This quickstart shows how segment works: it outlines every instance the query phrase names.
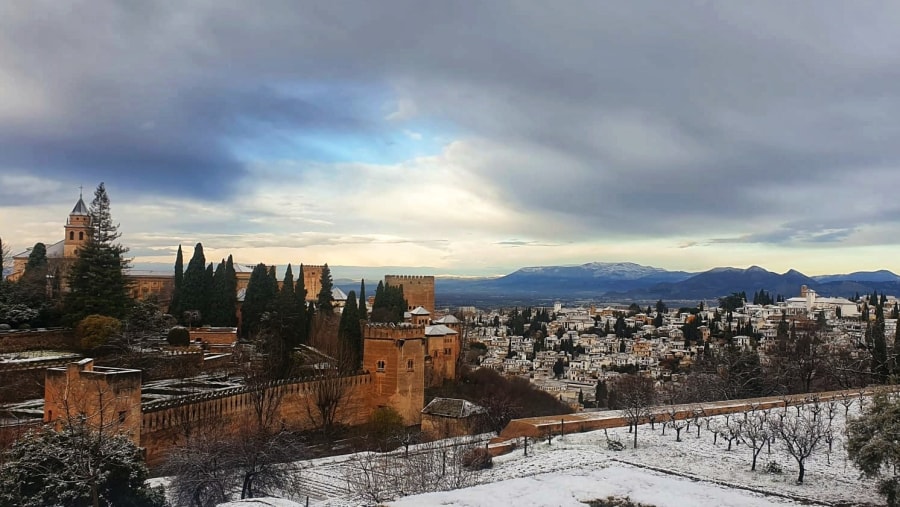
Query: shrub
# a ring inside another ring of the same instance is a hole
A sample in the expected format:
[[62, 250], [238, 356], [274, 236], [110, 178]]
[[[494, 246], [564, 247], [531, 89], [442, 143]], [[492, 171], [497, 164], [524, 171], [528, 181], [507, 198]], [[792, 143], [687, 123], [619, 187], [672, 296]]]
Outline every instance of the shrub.
[[607, 446], [608, 450], [615, 451], [621, 451], [625, 449], [625, 445], [621, 441], [617, 440], [607, 439]]
[[463, 456], [461, 462], [464, 467], [470, 470], [480, 470], [487, 469], [492, 467], [492, 457], [488, 449], [481, 447], [475, 447], [466, 452]]
[[112, 317], [97, 314], [87, 316], [78, 323], [75, 329], [76, 338], [78, 338], [81, 348], [85, 350], [93, 349], [107, 344], [110, 338], [115, 335], [119, 334], [121, 328], [121, 324], [119, 320]]
[[167, 337], [167, 342], [173, 346], [188, 346], [190, 343], [190, 333], [188, 329], [180, 326], [176, 326], [169, 331]]
[[402, 433], [405, 427], [402, 416], [394, 408], [388, 407], [380, 407], [372, 412], [367, 423], [367, 435], [371, 444], [377, 449], [388, 450], [391, 446], [393, 440]]
[[774, 461], [771, 461], [766, 464], [765, 468], [765, 472], [771, 474], [782, 474], [783, 470], [780, 464]]

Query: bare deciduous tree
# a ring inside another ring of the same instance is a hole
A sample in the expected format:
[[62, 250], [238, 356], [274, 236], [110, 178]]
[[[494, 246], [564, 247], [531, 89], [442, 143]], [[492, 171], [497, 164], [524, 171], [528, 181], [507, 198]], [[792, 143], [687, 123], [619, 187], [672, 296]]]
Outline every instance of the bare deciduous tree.
[[754, 410], [747, 413], [738, 436], [739, 440], [751, 448], [752, 460], [751, 471], [756, 471], [757, 458], [759, 454], [769, 441], [771, 437], [770, 422], [765, 413], [759, 412]]
[[806, 410], [802, 410], [798, 415], [789, 415], [773, 423], [773, 428], [784, 444], [785, 449], [797, 462], [799, 469], [797, 484], [803, 484], [805, 472], [805, 461], [818, 447], [826, 435], [826, 429], [822, 419], [813, 417], [812, 413]]
[[633, 431], [633, 447], [637, 448], [637, 426], [649, 417], [650, 409], [656, 398], [656, 394], [653, 380], [637, 375], [626, 375], [616, 381], [617, 403], [617, 408], [621, 409], [624, 417], [629, 424]]

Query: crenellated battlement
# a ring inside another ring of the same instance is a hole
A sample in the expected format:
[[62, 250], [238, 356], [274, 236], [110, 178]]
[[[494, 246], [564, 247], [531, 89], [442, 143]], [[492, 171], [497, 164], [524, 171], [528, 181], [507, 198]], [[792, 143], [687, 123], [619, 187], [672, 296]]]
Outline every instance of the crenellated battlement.
[[398, 340], [421, 339], [425, 337], [425, 325], [415, 325], [407, 323], [394, 324], [374, 323], [369, 323], [365, 325], [363, 332], [364, 339], [391, 340]]
[[[426, 281], [434, 281], [434, 275], [385, 275], [386, 280], [390, 279], [392, 281], [408, 280], [413, 281], [419, 280]], [[388, 282], [388, 284], [393, 285], [393, 283]]]

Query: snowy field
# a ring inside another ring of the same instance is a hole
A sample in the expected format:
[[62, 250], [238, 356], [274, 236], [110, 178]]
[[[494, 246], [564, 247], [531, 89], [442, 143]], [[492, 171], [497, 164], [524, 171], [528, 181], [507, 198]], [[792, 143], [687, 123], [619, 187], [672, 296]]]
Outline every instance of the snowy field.
[[[631, 436], [626, 428], [608, 429], [610, 439], [619, 439], [627, 447], [620, 451], [609, 451], [603, 431], [576, 433], [528, 444], [528, 457], [521, 446], [511, 453], [494, 458], [494, 468], [477, 473], [474, 487], [405, 497], [386, 504], [397, 506], [495, 506], [501, 503], [518, 507], [551, 505], [580, 506], [590, 500], [618, 496], [660, 507], [693, 505], [702, 506], [824, 505], [883, 505], [873, 481], [860, 478], [857, 470], [846, 458], [844, 447], [844, 407], [839, 406], [833, 425], [835, 437], [831, 453], [824, 442], [806, 462], [806, 477], [803, 485], [796, 484], [797, 464], [779, 442], [760, 452], [757, 471], [750, 472], [751, 448], [733, 441], [731, 451], [727, 451], [727, 442], [719, 436], [717, 444], [703, 421], [699, 437], [695, 426], [681, 434], [682, 442], [676, 442], [674, 431], [668, 427], [663, 437], [660, 423], [652, 431], [649, 425], [639, 426], [638, 449], [631, 449]], [[313, 505], [342, 507], [369, 503], [348, 490], [347, 471], [352, 457], [335, 457], [311, 462], [302, 475]], [[779, 464], [783, 473], [766, 473], [766, 465], [771, 462]], [[709, 417], [713, 427], [724, 424], [725, 416]], [[855, 402], [850, 415], [859, 411]]]

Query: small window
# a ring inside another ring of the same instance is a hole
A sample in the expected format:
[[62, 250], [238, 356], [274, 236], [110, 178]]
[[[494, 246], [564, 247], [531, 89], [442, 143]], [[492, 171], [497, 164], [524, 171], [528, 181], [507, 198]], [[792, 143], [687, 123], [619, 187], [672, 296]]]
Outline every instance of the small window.
[[70, 240], [74, 240], [74, 231], [70, 231], [69, 234], [69, 238]]
[[127, 412], [125, 411], [119, 411], [118, 414], [119, 423], [124, 423], [126, 418]]
[[376, 364], [376, 370], [379, 372], [384, 372], [385, 370], [386, 365], [385, 361], [381, 360], [378, 360]]
[[414, 361], [411, 359], [410, 358], [407, 362], [407, 371], [413, 371], [414, 367]]
[[84, 233], [85, 232], [81, 231], [79, 233], [79, 240], [83, 240], [84, 238]]
[[444, 350], [444, 354], [447, 355], [451, 355], [451, 353], [452, 353], [450, 348], [445, 348]]

